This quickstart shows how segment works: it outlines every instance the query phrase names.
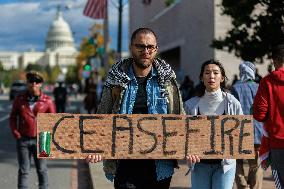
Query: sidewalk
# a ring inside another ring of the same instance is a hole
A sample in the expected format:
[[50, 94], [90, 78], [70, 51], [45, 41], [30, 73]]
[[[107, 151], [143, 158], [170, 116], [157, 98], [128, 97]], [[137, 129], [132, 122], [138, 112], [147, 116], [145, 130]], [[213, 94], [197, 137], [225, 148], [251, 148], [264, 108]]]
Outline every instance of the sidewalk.
[[[96, 189], [113, 189], [113, 183], [107, 180], [104, 175], [102, 163], [98, 163], [94, 164], [95, 163], [90, 163], [89, 165], [90, 173], [92, 178], [93, 188]], [[175, 170], [175, 174], [173, 176], [170, 189], [190, 189], [191, 182], [190, 179], [190, 174], [186, 176], [185, 175], [188, 169], [185, 161], [179, 161], [179, 164], [180, 168]], [[262, 189], [271, 189], [275, 188], [273, 179], [271, 175], [271, 171], [270, 169], [264, 172], [263, 186]], [[236, 189], [236, 186], [234, 185], [233, 189]], [[245, 167], [248, 168], [248, 166]]]

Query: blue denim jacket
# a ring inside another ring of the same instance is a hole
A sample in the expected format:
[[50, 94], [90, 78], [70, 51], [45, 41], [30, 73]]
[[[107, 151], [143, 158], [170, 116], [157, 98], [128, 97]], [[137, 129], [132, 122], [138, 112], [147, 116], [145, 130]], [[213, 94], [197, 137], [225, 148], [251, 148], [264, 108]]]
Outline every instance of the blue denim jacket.
[[[150, 73], [151, 74], [147, 81], [146, 88], [147, 96], [147, 100], [148, 110], [149, 114], [167, 114], [168, 112], [168, 101], [167, 97], [165, 97], [163, 92], [157, 81], [157, 72], [153, 67]], [[124, 96], [121, 107], [120, 112], [120, 114], [132, 114], [138, 88], [138, 86], [134, 73], [132, 66], [130, 66], [129, 75], [128, 75], [131, 80], [126, 89], [125, 90]], [[174, 164], [172, 160], [156, 160], [155, 162], [156, 168], [157, 180], [161, 180], [165, 178], [167, 178], [173, 175], [174, 171]]]

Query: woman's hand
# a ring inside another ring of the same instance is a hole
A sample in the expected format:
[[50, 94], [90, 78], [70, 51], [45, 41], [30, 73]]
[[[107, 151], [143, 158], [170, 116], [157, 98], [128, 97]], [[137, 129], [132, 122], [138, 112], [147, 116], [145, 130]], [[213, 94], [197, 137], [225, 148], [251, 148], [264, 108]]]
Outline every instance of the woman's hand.
[[102, 161], [102, 156], [99, 154], [95, 154], [93, 155], [88, 155], [85, 159], [86, 162], [89, 163], [96, 163]]
[[186, 159], [189, 165], [190, 166], [195, 163], [201, 162], [200, 161], [200, 160], [198, 156], [196, 155], [188, 155], [187, 154]]

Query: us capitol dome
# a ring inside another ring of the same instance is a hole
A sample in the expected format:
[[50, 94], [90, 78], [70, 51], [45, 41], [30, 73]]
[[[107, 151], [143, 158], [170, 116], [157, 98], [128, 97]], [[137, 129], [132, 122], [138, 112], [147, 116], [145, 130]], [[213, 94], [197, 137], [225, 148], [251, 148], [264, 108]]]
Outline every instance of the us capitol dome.
[[72, 32], [70, 28], [68, 23], [64, 19], [62, 13], [59, 8], [58, 8], [54, 19], [49, 26], [45, 41], [45, 51], [35, 51], [33, 48], [28, 51], [23, 52], [7, 51], [0, 51], [0, 60], [5, 69], [9, 69], [21, 67], [25, 68], [29, 64], [36, 64], [44, 66], [48, 65], [52, 66], [59, 65], [63, 73], [67, 73], [67, 66], [76, 64], [76, 59], [78, 52], [75, 47]]
[[49, 28], [46, 40], [45, 47], [46, 51], [68, 51], [75, 52], [76, 50], [74, 46], [74, 42], [71, 30], [70, 29], [69, 25], [64, 19], [62, 16], [62, 12], [58, 9], [54, 20], [51, 24]]

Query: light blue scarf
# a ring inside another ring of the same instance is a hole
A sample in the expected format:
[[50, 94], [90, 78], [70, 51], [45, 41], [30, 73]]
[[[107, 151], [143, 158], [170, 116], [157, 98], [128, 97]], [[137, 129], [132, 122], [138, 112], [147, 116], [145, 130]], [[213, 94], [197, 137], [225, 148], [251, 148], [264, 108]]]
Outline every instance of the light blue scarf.
[[243, 82], [250, 80], [254, 80], [255, 78], [255, 66], [252, 62], [246, 61], [245, 61], [239, 65], [240, 76], [240, 80]]

